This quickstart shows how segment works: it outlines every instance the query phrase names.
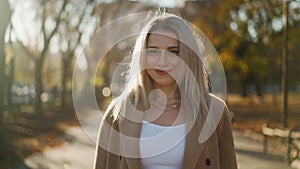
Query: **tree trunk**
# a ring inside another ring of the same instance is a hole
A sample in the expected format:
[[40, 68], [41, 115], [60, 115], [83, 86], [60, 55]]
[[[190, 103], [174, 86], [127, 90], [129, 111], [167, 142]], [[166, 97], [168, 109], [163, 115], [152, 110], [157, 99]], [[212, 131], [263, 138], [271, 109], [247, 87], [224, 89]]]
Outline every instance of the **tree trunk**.
[[35, 113], [40, 114], [42, 110], [42, 101], [41, 96], [43, 92], [43, 88], [42, 73], [43, 63], [41, 59], [40, 58], [36, 58], [35, 61], [35, 89], [36, 95], [35, 99], [36, 97], [35, 106]]
[[68, 63], [68, 59], [62, 59], [62, 65], [63, 69], [62, 76], [62, 86], [61, 101], [61, 107], [64, 108], [66, 103], [66, 93], [67, 89], [66, 91], [67, 86], [66, 85], [68, 76], [69, 66], [70, 63]]
[[[5, 84], [5, 61], [6, 59], [4, 47], [5, 46], [4, 41], [5, 34], [7, 25], [9, 22], [11, 13], [9, 9], [9, 5], [8, 0], [1, 0], [0, 3], [1, 14], [0, 17], [0, 59], [0, 130], [4, 129], [3, 128], [2, 124], [3, 126], [2, 120], [3, 122], [4, 106], [5, 106], [4, 102], [5, 90], [4, 92]], [[0, 135], [2, 132], [0, 131], [1, 132]]]
[[12, 88], [14, 76], [14, 73], [15, 63], [13, 58], [10, 62], [10, 66], [9, 75], [7, 77], [6, 95], [7, 99], [7, 106], [8, 110], [12, 110], [13, 106], [12, 95]]
[[[6, 57], [4, 51], [4, 44], [3, 40], [1, 40], [0, 47], [1, 47], [0, 52], [0, 124], [1, 125], [2, 125], [3, 116], [5, 108], [4, 100], [5, 92], [4, 93], [5, 89], [5, 66], [6, 68], [5, 61]], [[0, 130], [1, 128], [1, 126], [0, 126]]]

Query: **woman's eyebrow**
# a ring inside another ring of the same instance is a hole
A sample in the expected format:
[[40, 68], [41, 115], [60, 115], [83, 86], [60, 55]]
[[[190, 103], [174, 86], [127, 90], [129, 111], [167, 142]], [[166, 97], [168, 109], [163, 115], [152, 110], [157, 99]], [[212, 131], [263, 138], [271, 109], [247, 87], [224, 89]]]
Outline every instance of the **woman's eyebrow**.
[[[179, 49], [179, 46], [170, 46], [166, 49]], [[147, 46], [147, 48], [152, 48], [159, 49], [157, 48], [159, 47], [155, 46], [149, 45], [151, 46]]]
[[156, 46], [147, 46], [147, 48], [153, 48], [158, 49], [158, 47]]
[[171, 46], [169, 47], [167, 48], [169, 49], [179, 49], [179, 46]]

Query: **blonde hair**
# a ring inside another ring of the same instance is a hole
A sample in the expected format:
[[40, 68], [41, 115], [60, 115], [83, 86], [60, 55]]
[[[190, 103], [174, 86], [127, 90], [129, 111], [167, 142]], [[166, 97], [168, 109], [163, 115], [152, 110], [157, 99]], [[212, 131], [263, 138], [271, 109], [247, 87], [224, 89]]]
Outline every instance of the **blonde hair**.
[[[196, 119], [204, 123], [207, 114], [210, 101], [209, 99], [208, 78], [205, 69], [203, 51], [204, 49], [203, 44], [199, 43], [199, 39], [197, 39], [189, 25], [181, 18], [175, 15], [167, 13], [155, 13], [154, 16], [150, 14], [150, 19], [143, 28], [139, 36], [136, 41], [129, 66], [126, 84], [122, 93], [122, 94], [113, 100], [107, 111], [113, 111], [114, 120], [117, 120], [120, 113], [125, 114], [127, 109], [128, 101], [132, 104], [136, 110], [142, 111], [147, 110], [150, 106], [148, 98], [150, 92], [154, 89], [152, 80], [143, 68], [144, 60], [144, 52], [149, 34], [154, 31], [160, 30], [173, 32], [177, 35], [179, 43], [179, 52], [178, 57], [182, 60], [184, 64], [181, 64], [181, 69], [177, 80], [179, 88], [182, 89], [180, 94], [182, 99], [182, 104], [187, 112], [197, 114]], [[189, 69], [184, 68], [185, 64]], [[192, 71], [192, 76], [188, 73]]]

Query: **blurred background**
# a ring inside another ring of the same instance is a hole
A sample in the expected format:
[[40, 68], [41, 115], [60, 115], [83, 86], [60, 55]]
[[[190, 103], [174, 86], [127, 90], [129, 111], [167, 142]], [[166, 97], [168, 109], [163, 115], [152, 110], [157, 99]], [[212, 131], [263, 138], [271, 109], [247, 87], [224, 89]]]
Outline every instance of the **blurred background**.
[[[72, 76], [75, 63], [83, 69], [88, 70], [91, 64], [96, 64], [88, 57], [79, 57], [96, 31], [107, 23], [122, 16], [145, 11], [161, 9], [181, 16], [199, 28], [211, 41], [219, 54], [225, 70], [227, 83], [227, 104], [232, 113], [234, 134], [240, 168], [268, 168], [266, 163], [264, 167], [258, 166], [260, 162], [276, 160], [281, 161], [284, 167], [299, 167], [300, 132], [300, 80], [299, 76], [300, 68], [300, 0], [163, 0], [25, 0], [1, 0], [0, 5], [1, 10], [0, 77], [0, 169], [21, 168], [33, 168], [25, 162], [34, 154], [41, 156], [50, 149], [55, 149], [63, 146], [67, 143], [74, 142], [74, 138], [65, 136], [70, 128], [79, 126], [72, 102]], [[104, 111], [111, 98], [111, 77], [117, 65], [128, 55], [133, 46], [123, 43], [119, 43], [108, 52], [98, 68], [97, 76], [82, 82], [83, 86], [92, 83], [95, 87], [95, 92], [100, 110]], [[34, 168], [52, 168], [46, 162]], [[67, 164], [63, 163], [60, 168], [76, 168], [70, 166], [72, 161]], [[251, 148], [251, 144], [257, 146]]]

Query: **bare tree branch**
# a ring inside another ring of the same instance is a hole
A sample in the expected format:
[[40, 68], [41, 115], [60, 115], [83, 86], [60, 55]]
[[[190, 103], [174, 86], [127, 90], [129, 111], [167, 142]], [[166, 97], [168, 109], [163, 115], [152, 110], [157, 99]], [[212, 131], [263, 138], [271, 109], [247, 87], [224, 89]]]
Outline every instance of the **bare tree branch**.
[[[46, 38], [46, 36], [45, 27], [43, 30], [45, 39], [44, 37], [44, 48], [40, 56], [43, 63], [43, 61], [49, 48], [49, 43], [50, 45], [51, 40], [55, 34], [56, 33], [61, 21], [61, 15], [65, 9], [66, 5], [68, 2], [68, 0], [64, 0], [63, 3], [62, 7], [59, 13], [56, 17], [55, 19], [56, 23], [56, 26], [55, 27], [50, 34], [48, 38]], [[43, 22], [43, 26], [45, 23], [45, 19]], [[44, 8], [44, 12], [45, 14], [45, 10]], [[42, 0], [44, 1], [46, 0]]]

